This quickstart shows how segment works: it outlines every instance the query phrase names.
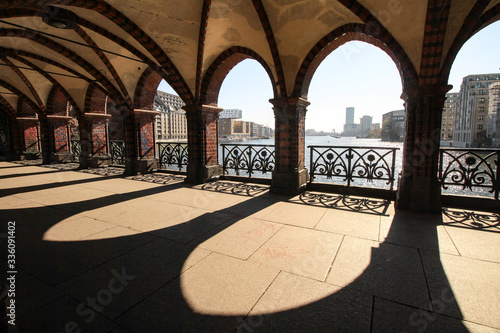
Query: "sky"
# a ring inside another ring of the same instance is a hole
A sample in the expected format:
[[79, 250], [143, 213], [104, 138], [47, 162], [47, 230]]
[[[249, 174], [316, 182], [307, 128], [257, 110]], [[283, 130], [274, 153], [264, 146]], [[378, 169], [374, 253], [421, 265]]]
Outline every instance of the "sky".
[[[382, 114], [390, 111], [403, 109], [403, 102], [400, 98], [402, 91], [401, 79], [395, 64], [387, 54], [375, 46], [362, 42], [349, 42], [331, 53], [317, 69], [312, 79], [308, 95], [309, 106], [306, 116], [306, 129], [329, 132], [334, 131], [341, 132], [345, 121], [345, 107], [355, 107], [355, 122], [359, 123], [359, 118], [365, 115], [373, 116], [373, 123], [382, 123]], [[219, 107], [243, 109], [243, 119], [268, 126], [274, 127], [274, 115], [269, 99], [273, 98], [271, 83], [264, 69], [254, 60], [244, 60], [232, 69], [223, 82], [219, 96]], [[463, 77], [471, 74], [500, 73], [500, 22], [496, 22], [476, 34], [462, 47], [452, 67], [448, 83], [454, 86], [451, 92], [458, 92]], [[157, 89], [167, 92], [175, 93], [164, 80]]]

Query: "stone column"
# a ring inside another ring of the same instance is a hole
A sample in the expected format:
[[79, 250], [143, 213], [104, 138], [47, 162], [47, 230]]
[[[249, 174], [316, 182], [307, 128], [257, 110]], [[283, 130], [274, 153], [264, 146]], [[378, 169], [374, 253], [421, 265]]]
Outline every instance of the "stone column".
[[434, 86], [424, 86], [404, 92], [402, 97], [405, 101], [406, 117], [406, 129], [403, 153], [403, 168], [398, 190], [398, 196], [396, 204], [398, 208], [413, 210], [421, 212], [431, 212], [440, 213], [442, 208], [441, 201], [441, 190], [438, 178], [438, 166], [442, 111], [446, 97], [446, 93], [452, 86], [436, 85]]
[[[111, 115], [99, 113], [85, 113], [85, 121], [80, 121], [80, 139], [82, 147], [82, 154], [80, 157], [80, 168], [86, 168], [90, 167], [93, 168], [109, 165], [111, 162], [111, 157], [109, 153], [109, 144], [108, 125]], [[83, 154], [84, 148], [84, 140], [87, 154]]]
[[125, 165], [126, 169], [126, 174], [133, 175], [140, 173], [150, 172], [158, 168], [158, 160], [155, 153], [156, 146], [155, 133], [154, 129], [155, 119], [159, 112], [158, 111], [134, 109], [130, 112], [125, 121], [125, 135], [126, 157]]
[[183, 107], [186, 111], [188, 134], [188, 151], [187, 182], [199, 184], [222, 175], [223, 171], [218, 159], [218, 134], [217, 123], [219, 114], [222, 109], [217, 107], [206, 105], [198, 105], [196, 106], [190, 105]]
[[8, 141], [10, 142], [10, 149], [6, 155], [6, 159], [10, 161], [17, 161], [21, 159], [21, 154], [23, 150], [22, 147], [22, 143], [21, 139], [22, 131], [21, 123], [14, 118], [8, 118], [8, 133], [9, 137]]
[[40, 133], [39, 120], [38, 118], [24, 117], [17, 117], [16, 119], [18, 123], [20, 128], [21, 150], [22, 154], [21, 159], [36, 159], [40, 158], [41, 149], [40, 140]]
[[[57, 162], [69, 162], [73, 160], [73, 157], [70, 151], [70, 139], [68, 122], [72, 119], [72, 117], [66, 116], [51, 115], [47, 115], [47, 120], [49, 124], [49, 134], [51, 145], [50, 156], [52, 161]], [[44, 133], [42, 129], [42, 138]], [[44, 154], [45, 157], [45, 151]], [[44, 161], [45, 164], [45, 158]]]
[[273, 172], [272, 180], [271, 191], [275, 193], [288, 194], [295, 194], [299, 193], [305, 189], [308, 179], [308, 172], [304, 165], [305, 161], [305, 122], [306, 108], [310, 103], [305, 99], [298, 97], [283, 97], [285, 98], [271, 99], [270, 102], [274, 105], [275, 121], [275, 146], [276, 166]]

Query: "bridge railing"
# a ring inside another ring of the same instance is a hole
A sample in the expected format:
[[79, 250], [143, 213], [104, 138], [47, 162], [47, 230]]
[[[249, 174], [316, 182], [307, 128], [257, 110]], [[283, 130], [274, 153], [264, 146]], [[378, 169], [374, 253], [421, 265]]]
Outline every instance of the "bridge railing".
[[395, 172], [396, 160], [396, 154], [399, 148], [374, 147], [329, 146], [307, 146], [310, 150], [309, 154], [310, 160], [309, 168], [310, 182], [334, 182], [339, 183], [348, 187], [359, 186], [365, 186], [385, 189], [390, 191], [394, 190], [396, 178]]
[[122, 140], [110, 140], [110, 150], [111, 160], [113, 165], [125, 165], [125, 142]]
[[275, 165], [275, 156], [274, 145], [257, 145], [235, 144], [221, 144], [222, 156], [222, 163], [224, 175], [232, 175], [241, 176], [245, 174], [250, 178], [254, 177], [271, 178]]
[[439, 178], [442, 188], [445, 192], [454, 189], [456, 190], [452, 192], [463, 192], [477, 195], [494, 197], [495, 201], [499, 199], [500, 185], [500, 149], [450, 149], [440, 149], [439, 170]]
[[161, 142], [157, 143], [158, 147], [158, 157], [161, 170], [162, 169], [169, 170], [186, 171], [188, 162], [188, 147], [187, 143], [171, 142]]

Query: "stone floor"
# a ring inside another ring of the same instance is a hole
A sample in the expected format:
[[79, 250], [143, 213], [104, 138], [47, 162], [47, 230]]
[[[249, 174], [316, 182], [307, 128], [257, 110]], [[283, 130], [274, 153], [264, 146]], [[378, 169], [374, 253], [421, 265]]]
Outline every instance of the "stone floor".
[[[205, 331], [226, 332], [500, 332], [500, 218], [496, 214], [445, 209], [442, 215], [417, 215], [394, 210], [392, 203], [379, 200], [307, 193], [292, 198], [270, 194], [266, 186], [223, 182], [194, 186], [185, 185], [181, 176], [155, 174], [124, 178], [118, 169], [76, 171], [72, 167], [55, 168], [0, 162], [1, 280], [5, 285], [8, 276], [15, 276], [15, 327], [1, 321], [0, 331], [22, 332], [147, 332]], [[7, 265], [9, 226], [14, 227], [9, 221], [15, 221], [15, 274]], [[10, 298], [3, 291], [4, 310], [10, 315]]]

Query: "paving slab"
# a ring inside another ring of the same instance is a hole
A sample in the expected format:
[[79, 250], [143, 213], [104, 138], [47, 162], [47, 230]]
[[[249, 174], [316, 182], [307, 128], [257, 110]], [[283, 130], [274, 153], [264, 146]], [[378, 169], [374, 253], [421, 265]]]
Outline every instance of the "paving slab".
[[331, 233], [291, 226], [284, 226], [273, 236], [258, 249], [248, 260], [254, 262], [267, 266], [273, 267], [303, 276], [312, 278], [323, 282], [327, 275], [342, 239], [344, 236]]
[[422, 259], [432, 299], [446, 304], [442, 312], [447, 315], [473, 322], [500, 329], [500, 295], [500, 286], [496, 282], [500, 273], [500, 264], [486, 261], [445, 254], [436, 257], [434, 253], [427, 251], [422, 251]]
[[321, 218], [323, 217], [327, 210], [327, 208], [317, 207], [304, 204], [296, 203], [279, 202], [274, 205], [272, 211], [262, 217], [263, 219], [284, 224], [298, 226], [308, 228], [314, 228]]
[[375, 240], [379, 240], [380, 219], [381, 219], [380, 215], [370, 214], [334, 209], [328, 209], [328, 210], [315, 227], [315, 229], [346, 235]]
[[389, 332], [472, 332], [497, 333], [496, 329], [482, 325], [454, 318], [438, 313], [411, 307], [379, 298], [375, 298], [374, 306], [373, 323], [372, 332], [378, 332], [382, 333]]
[[135, 332], [158, 332], [164, 330], [166, 326], [173, 331], [206, 331], [231, 332], [235, 330], [244, 317], [251, 309], [275, 278], [279, 271], [275, 269], [261, 267], [257, 264], [213, 253], [183, 273], [180, 278], [173, 281], [118, 318], [117, 322]]
[[[100, 312], [110, 318], [115, 318], [180, 275], [182, 271], [187, 269], [211, 253], [202, 249], [194, 249], [185, 245], [165, 239], [156, 239], [148, 244], [126, 253], [58, 285], [57, 287], [81, 302], [87, 302], [87, 297], [95, 297], [100, 294], [110, 294], [105, 290], [110, 290], [112, 298]], [[88, 304], [89, 307], [99, 310], [99, 305]]]
[[345, 236], [334, 262], [326, 282], [339, 286], [356, 290], [398, 302], [422, 308], [426, 307], [429, 302], [428, 292], [425, 278], [418, 251], [412, 248], [382, 243], [353, 237]]
[[370, 295], [348, 290], [342, 290], [338, 287], [286, 272], [281, 272], [252, 310], [249, 315], [239, 327], [241, 331], [249, 331], [254, 330], [259, 332], [263, 331], [274, 332], [304, 332], [312, 330], [320, 332], [366, 332], [370, 330], [372, 299]]
[[284, 225], [276, 223], [250, 218], [240, 219], [235, 223], [230, 222], [221, 226], [214, 231], [210, 238], [198, 245], [200, 248], [242, 259], [246, 259], [251, 255], [259, 248]]
[[500, 232], [491, 232], [487, 230], [475, 230], [470, 228], [466, 228], [451, 226], [446, 226], [445, 228], [457, 249], [462, 256], [478, 259], [497, 262], [500, 263]]

